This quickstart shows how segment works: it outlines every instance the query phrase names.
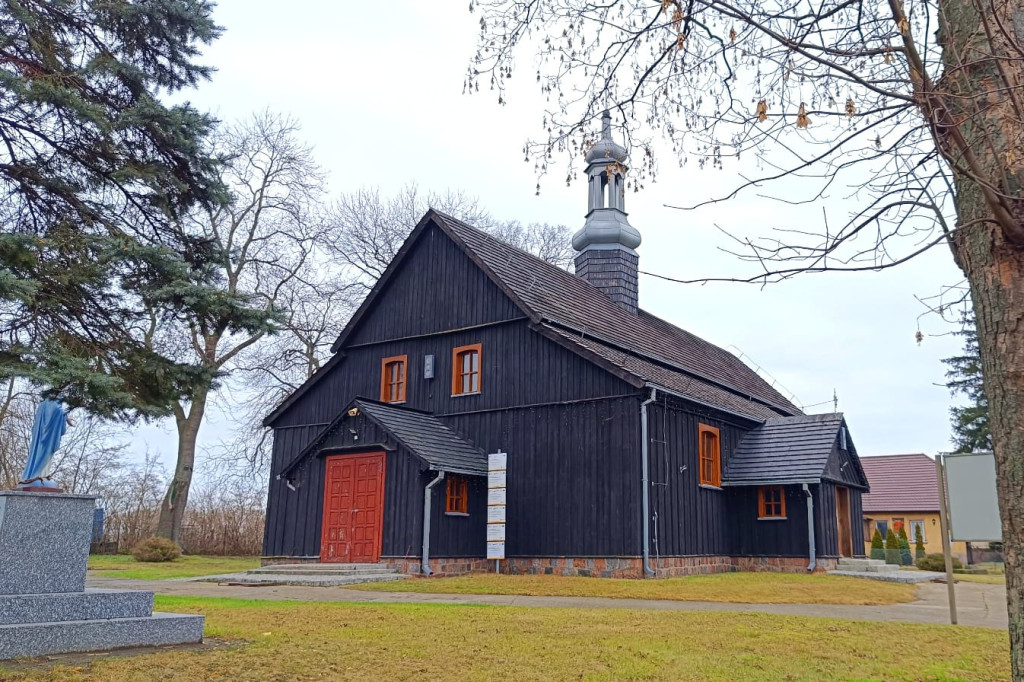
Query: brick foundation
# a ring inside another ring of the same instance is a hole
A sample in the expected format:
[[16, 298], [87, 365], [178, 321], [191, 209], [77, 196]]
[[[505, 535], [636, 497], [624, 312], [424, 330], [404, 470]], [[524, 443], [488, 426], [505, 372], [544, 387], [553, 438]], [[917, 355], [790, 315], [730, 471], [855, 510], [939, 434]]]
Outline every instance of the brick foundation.
[[[660, 578], [743, 571], [754, 572], [806, 573], [808, 559], [804, 557], [758, 557], [692, 556], [651, 558], [651, 564]], [[515, 574], [539, 574], [615, 578], [643, 578], [642, 558], [638, 557], [585, 558], [561, 557], [527, 558], [516, 557], [501, 561], [501, 572]], [[492, 572], [494, 568], [494, 561], [478, 558], [438, 558], [430, 560], [430, 566], [436, 577]], [[420, 576], [420, 559], [414, 557], [383, 557], [379, 564], [406, 574]], [[261, 566], [287, 564], [319, 563], [319, 557], [261, 557]], [[837, 558], [818, 558], [814, 573], [837, 569]]]
[[[806, 573], [808, 559], [801, 557], [753, 557], [698, 556], [694, 557], [671, 557], [651, 558], [651, 564], [659, 578], [743, 571], [770, 572]], [[586, 576], [616, 578], [643, 578], [642, 557], [589, 558], [553, 557], [549, 558], [511, 558], [502, 562], [502, 571], [514, 574], [547, 574], [567, 576]], [[833, 570], [838, 566], [835, 558], [817, 559], [815, 573]]]

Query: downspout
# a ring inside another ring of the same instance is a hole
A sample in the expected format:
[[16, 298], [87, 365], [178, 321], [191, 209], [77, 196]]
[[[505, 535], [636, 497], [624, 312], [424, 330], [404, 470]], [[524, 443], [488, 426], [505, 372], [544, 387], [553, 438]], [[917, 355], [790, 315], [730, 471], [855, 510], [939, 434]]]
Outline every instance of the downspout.
[[421, 570], [424, 575], [433, 575], [433, 571], [429, 567], [430, 524], [431, 514], [431, 496], [433, 486], [443, 480], [445, 475], [445, 471], [440, 471], [435, 479], [425, 486], [424, 495], [424, 507]]
[[814, 509], [813, 496], [809, 489], [808, 484], [804, 483], [802, 487], [806, 496], [807, 504], [808, 537], [809, 547], [809, 563], [806, 571], [813, 572], [816, 566], [816, 548], [814, 526]]
[[642, 529], [642, 546], [643, 568], [645, 576], [653, 577], [657, 574], [650, 566], [649, 538], [650, 532], [649, 524], [650, 516], [650, 506], [649, 493], [650, 489], [649, 476], [649, 434], [647, 406], [656, 400], [657, 389], [651, 388], [650, 398], [642, 402], [640, 408], [641, 430], [642, 486], [642, 514], [643, 518]]

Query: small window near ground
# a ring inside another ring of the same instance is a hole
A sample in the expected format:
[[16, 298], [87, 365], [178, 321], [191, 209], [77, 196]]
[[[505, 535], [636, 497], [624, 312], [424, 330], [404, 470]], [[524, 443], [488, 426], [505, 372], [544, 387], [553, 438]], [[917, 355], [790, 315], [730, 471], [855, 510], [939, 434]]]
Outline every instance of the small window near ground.
[[407, 356], [403, 355], [384, 358], [382, 362], [381, 379], [381, 392], [380, 401], [388, 403], [396, 403], [405, 402], [406, 398], [407, 376]]
[[446, 513], [453, 514], [468, 514], [468, 478], [461, 476], [453, 475], [447, 478], [447, 492]]
[[699, 423], [699, 481], [701, 485], [720, 487], [721, 479], [720, 444], [719, 440], [720, 434], [719, 429]]
[[783, 486], [762, 486], [759, 490], [759, 518], [763, 519], [778, 518], [786, 518], [786, 507], [785, 492]]
[[479, 393], [481, 389], [481, 343], [453, 348], [452, 395], [465, 395]]

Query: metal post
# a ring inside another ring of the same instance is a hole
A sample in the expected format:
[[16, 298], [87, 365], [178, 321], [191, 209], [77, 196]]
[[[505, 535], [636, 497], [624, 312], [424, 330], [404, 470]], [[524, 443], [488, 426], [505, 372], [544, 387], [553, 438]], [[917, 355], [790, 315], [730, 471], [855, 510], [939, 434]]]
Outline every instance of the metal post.
[[936, 458], [936, 467], [939, 493], [940, 529], [942, 537], [942, 544], [945, 563], [950, 619], [951, 624], [956, 625], [958, 621], [955, 594], [954, 579], [951, 550], [949, 521], [948, 516], [948, 501], [945, 468], [940, 454]]

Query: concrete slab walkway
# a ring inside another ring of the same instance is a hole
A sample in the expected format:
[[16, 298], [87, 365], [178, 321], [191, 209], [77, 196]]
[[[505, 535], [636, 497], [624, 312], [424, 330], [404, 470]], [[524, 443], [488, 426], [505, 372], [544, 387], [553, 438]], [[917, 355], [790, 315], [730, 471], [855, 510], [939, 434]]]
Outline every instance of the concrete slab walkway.
[[[92, 577], [87, 580], [88, 587], [118, 589], [143, 589], [166, 595], [272, 600], [289, 600], [323, 602], [470, 604], [531, 607], [629, 609], [696, 611], [749, 612], [863, 620], [949, 624], [946, 584], [929, 583], [918, 586], [918, 602], [882, 606], [855, 606], [804, 604], [751, 604], [581, 597], [553, 597], [498, 595], [478, 595], [381, 592], [339, 588], [284, 586], [232, 586], [186, 580], [145, 581]], [[1004, 629], [1008, 627], [1004, 585], [958, 583], [956, 587], [959, 624]]]

